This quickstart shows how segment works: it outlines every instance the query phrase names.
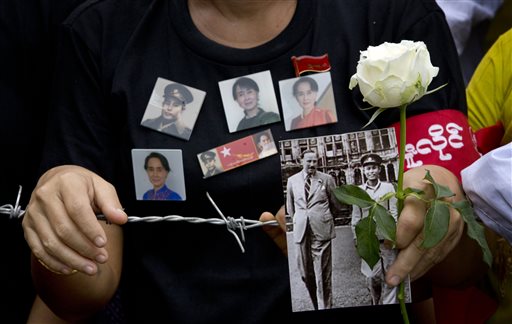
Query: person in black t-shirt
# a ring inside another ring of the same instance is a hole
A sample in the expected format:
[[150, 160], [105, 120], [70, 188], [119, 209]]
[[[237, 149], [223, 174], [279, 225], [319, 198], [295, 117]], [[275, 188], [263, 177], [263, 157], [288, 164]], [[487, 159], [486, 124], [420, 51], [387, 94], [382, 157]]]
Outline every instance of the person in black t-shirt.
[[[207, 191], [225, 214], [256, 220], [274, 218], [273, 213], [283, 205], [283, 190], [279, 155], [275, 155], [205, 180], [197, 154], [240, 139], [240, 134], [228, 132], [217, 82], [261, 71], [270, 70], [275, 87], [278, 81], [294, 78], [291, 55], [329, 55], [337, 116], [344, 116], [336, 123], [286, 132], [282, 123], [268, 125], [274, 139], [300, 138], [353, 131], [368, 123], [369, 114], [355, 108], [363, 102], [348, 87], [350, 76], [355, 70], [360, 52], [372, 44], [409, 39], [426, 41], [435, 65], [441, 69], [432, 86], [449, 85], [407, 108], [410, 115], [449, 108], [465, 109], [464, 90], [456, 55], [442, 11], [433, 2], [425, 0], [254, 1], [249, 4], [235, 0], [210, 1], [188, 0], [146, 1], [94, 0], [73, 12], [65, 22], [59, 54], [60, 66], [56, 74], [55, 110], [51, 118], [51, 131], [44, 161], [47, 171], [40, 179], [23, 221], [26, 240], [33, 252], [32, 273], [36, 288], [51, 310], [64, 319], [76, 320], [89, 317], [106, 304], [120, 286], [128, 320], [133, 322], [228, 323], [304, 322], [313, 320], [332, 322], [355, 315], [361, 321], [373, 318], [400, 319], [400, 309], [385, 306], [363, 311], [336, 309], [326, 312], [292, 313], [287, 259], [263, 231], [253, 229], [245, 243], [247, 253], [241, 254], [231, 237], [207, 225], [167, 222], [156, 224], [126, 223], [128, 214], [144, 216], [173, 214], [191, 217], [218, 217], [206, 195]], [[141, 127], [140, 121], [158, 76], [207, 92], [190, 141], [185, 141]], [[387, 283], [396, 285], [410, 273], [414, 279], [424, 274], [449, 253], [457, 252], [464, 225], [455, 212], [446, 240], [429, 250], [417, 250], [423, 225], [421, 221], [425, 205], [406, 203], [396, 237], [402, 250], [387, 274]], [[136, 200], [131, 152], [135, 148], [182, 149], [188, 201], [145, 202]], [[444, 168], [429, 165], [432, 176], [462, 197], [456, 177]], [[406, 173], [406, 185], [423, 188], [424, 169], [414, 169]], [[385, 127], [398, 120], [398, 113], [390, 112], [372, 124], [373, 129]], [[463, 281], [468, 275], [451, 267], [450, 273]], [[274, 228], [279, 247], [283, 245], [283, 231]], [[111, 224], [97, 220], [97, 213], [102, 213]], [[435, 269], [441, 271], [446, 264], [440, 262]], [[466, 265], [463, 270], [474, 270]]]
[[[41, 159], [46, 131], [46, 124], [51, 98], [51, 84], [55, 63], [55, 50], [57, 39], [57, 27], [65, 18], [69, 12], [83, 0], [54, 1], [50, 0], [1, 0], [0, 5], [0, 145], [2, 152], [0, 160], [0, 205], [8, 204], [14, 205], [17, 199], [18, 189], [22, 187], [19, 205], [24, 210], [40, 174], [38, 169]], [[5, 301], [0, 304], [1, 321], [5, 323], [25, 323], [27, 319], [35, 294], [30, 275], [30, 251], [25, 242], [20, 219], [9, 219], [8, 215], [0, 214], [0, 244], [3, 248], [4, 261], [0, 271], [0, 284]]]

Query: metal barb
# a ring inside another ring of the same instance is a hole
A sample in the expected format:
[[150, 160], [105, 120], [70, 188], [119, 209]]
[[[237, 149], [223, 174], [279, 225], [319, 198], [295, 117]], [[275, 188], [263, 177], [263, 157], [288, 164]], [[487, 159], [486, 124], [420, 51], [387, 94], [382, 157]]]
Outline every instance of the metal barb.
[[226, 223], [227, 229], [235, 238], [241, 249], [242, 253], [246, 253], [243, 245], [240, 239], [237, 234], [233, 229], [234, 228], [238, 227], [238, 225], [231, 216], [230, 218], [231, 222], [226, 218], [222, 212], [215, 203], [207, 191], [206, 194], [208, 198], [218, 213]]
[[6, 214], [9, 215], [9, 219], [14, 219], [23, 217], [25, 211], [21, 209], [21, 207], [19, 204], [21, 196], [22, 188], [20, 184], [17, 197], [15, 205], [13, 206], [9, 204], [4, 205], [0, 207], [0, 213]]
[[[195, 224], [206, 223], [217, 225], [225, 225], [227, 229], [235, 238], [242, 252], [245, 253], [243, 242], [245, 242], [245, 231], [248, 229], [269, 225], [270, 226], [277, 226], [279, 225], [277, 221], [272, 221], [262, 222], [254, 220], [247, 220], [242, 217], [238, 219], [231, 217], [226, 217], [212, 199], [208, 192], [206, 192], [207, 197], [222, 219], [214, 218], [207, 219], [195, 217], [185, 217], [177, 215], [159, 216], [148, 216], [144, 217], [128, 216], [128, 222], [150, 222], [173, 221], [184, 221]], [[8, 214], [10, 219], [17, 218], [22, 218], [25, 212], [19, 205], [22, 189], [20, 185], [15, 206], [8, 204], [0, 206], [0, 214]], [[105, 215], [101, 214], [97, 214], [97, 219], [103, 221], [109, 222]], [[236, 231], [238, 228], [240, 231], [240, 237]]]

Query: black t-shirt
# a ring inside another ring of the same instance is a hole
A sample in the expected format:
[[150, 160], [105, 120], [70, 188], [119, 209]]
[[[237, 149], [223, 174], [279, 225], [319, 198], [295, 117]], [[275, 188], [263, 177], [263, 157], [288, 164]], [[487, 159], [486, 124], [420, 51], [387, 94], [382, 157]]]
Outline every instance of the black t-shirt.
[[[51, 84], [54, 61], [57, 25], [63, 21], [67, 15], [82, 0], [67, 0], [63, 1], [47, 0], [1, 0], [0, 5], [0, 150], [0, 205], [8, 204], [15, 205], [19, 186], [23, 187], [20, 203], [21, 208], [25, 209], [38, 177], [38, 169], [41, 159], [46, 122], [51, 94]], [[6, 215], [0, 213], [0, 244], [3, 250], [3, 264], [0, 273], [2, 292], [8, 301], [0, 304], [0, 311], [4, 323], [25, 323], [35, 295], [30, 274], [30, 251], [24, 239], [20, 219], [11, 219]]]
[[[440, 67], [440, 75], [433, 80], [432, 88], [448, 83], [446, 87], [409, 107], [409, 115], [445, 108], [465, 110], [464, 90], [454, 46], [442, 13], [433, 1], [395, 0], [391, 1], [347, 0], [300, 1], [291, 23], [278, 37], [253, 49], [234, 49], [214, 43], [198, 32], [193, 23], [184, 0], [159, 1], [106, 0], [87, 2], [74, 12], [65, 23], [59, 58], [61, 68], [56, 81], [57, 103], [45, 161], [46, 167], [66, 163], [78, 164], [91, 169], [113, 183], [128, 214], [136, 216], [173, 214], [194, 217], [219, 217], [205, 195], [207, 191], [225, 215], [256, 220], [263, 211], [276, 212], [284, 202], [279, 159], [276, 155], [204, 180], [197, 154], [270, 127], [275, 140], [306, 137], [357, 131], [367, 122], [371, 113], [359, 110], [357, 106], [363, 106], [359, 92], [348, 90], [349, 78], [355, 71], [360, 51], [385, 41], [398, 42], [404, 39], [425, 41], [429, 49], [434, 66]], [[246, 231], [246, 253], [242, 254], [237, 244], [224, 227], [206, 224], [170, 223], [131, 223], [124, 226], [126, 238], [122, 288], [124, 305], [132, 322], [240, 323], [262, 323], [274, 320], [338, 320], [362, 313], [357, 310], [333, 310], [324, 312], [292, 314], [287, 260], [260, 229]], [[338, 123], [287, 132], [282, 122], [229, 134], [217, 82], [270, 69], [279, 102], [279, 80], [295, 77], [291, 56], [325, 54], [329, 56]], [[139, 126], [158, 76], [207, 92], [189, 142]], [[187, 201], [183, 202], [136, 201], [131, 149], [182, 149]], [[381, 115], [372, 127], [384, 127], [397, 120], [397, 112]], [[393, 308], [393, 316], [400, 318], [398, 307], [383, 307], [371, 312], [376, 315]]]

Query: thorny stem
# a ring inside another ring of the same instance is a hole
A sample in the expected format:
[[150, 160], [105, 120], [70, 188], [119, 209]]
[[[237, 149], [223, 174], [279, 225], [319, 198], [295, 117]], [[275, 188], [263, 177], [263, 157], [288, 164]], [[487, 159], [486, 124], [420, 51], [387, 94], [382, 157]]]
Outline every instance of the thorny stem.
[[[397, 189], [398, 193], [397, 205], [398, 215], [400, 215], [402, 211], [404, 204], [404, 199], [399, 197], [403, 197], [403, 188], [404, 166], [405, 156], [406, 134], [406, 111], [407, 105], [405, 104], [400, 107], [400, 141], [399, 164], [399, 169]], [[405, 303], [405, 285], [403, 281], [400, 283], [398, 297], [403, 320], [404, 324], [409, 324], [409, 320]]]

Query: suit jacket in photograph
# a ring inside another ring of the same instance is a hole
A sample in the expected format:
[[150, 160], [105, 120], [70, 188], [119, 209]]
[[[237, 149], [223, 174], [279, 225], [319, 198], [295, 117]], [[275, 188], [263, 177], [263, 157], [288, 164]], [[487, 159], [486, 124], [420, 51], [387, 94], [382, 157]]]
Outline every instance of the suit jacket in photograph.
[[333, 193], [335, 186], [334, 179], [329, 175], [322, 172], [318, 171], [311, 178], [310, 197], [307, 202], [304, 189], [305, 185], [305, 179], [303, 170], [288, 178], [287, 187], [287, 213], [293, 218], [294, 230], [294, 239], [295, 243], [302, 243], [308, 222], [316, 239], [323, 241], [335, 238], [334, 223], [334, 216], [339, 204]]

